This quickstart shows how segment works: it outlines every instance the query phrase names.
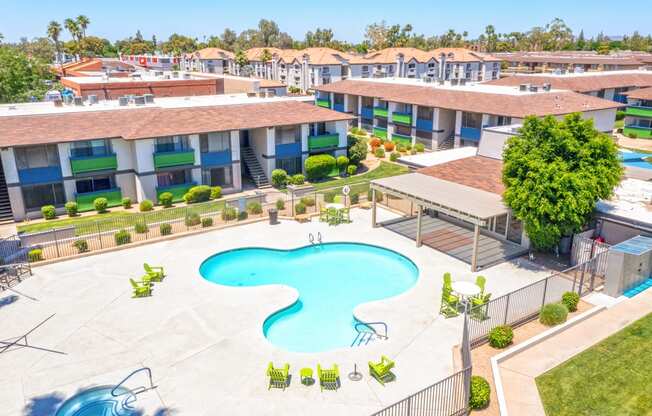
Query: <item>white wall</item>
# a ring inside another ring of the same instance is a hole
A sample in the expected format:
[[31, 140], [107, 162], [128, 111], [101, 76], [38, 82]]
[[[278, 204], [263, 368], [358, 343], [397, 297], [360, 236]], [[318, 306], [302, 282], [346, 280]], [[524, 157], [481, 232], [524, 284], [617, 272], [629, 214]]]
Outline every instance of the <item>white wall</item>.
[[115, 178], [116, 182], [116, 186], [120, 188], [123, 197], [128, 197], [134, 202], [139, 202], [137, 192], [136, 190], [135, 175], [133, 172], [127, 172], [129, 173], [116, 174]]
[[[70, 159], [70, 153], [71, 143], [60, 143], [57, 145], [59, 157], [59, 162], [63, 178], [72, 176], [72, 172], [69, 157]], [[68, 200], [72, 200], [67, 197]]]
[[478, 147], [478, 156], [482, 156], [502, 160], [502, 155], [506, 140], [513, 136], [504, 132], [493, 131], [489, 128], [482, 131], [481, 138]]
[[134, 141], [133, 148], [133, 153], [135, 157], [136, 165], [135, 163], [134, 169], [138, 172], [151, 172], [155, 170], [154, 163], [153, 154], [155, 149], [154, 145], [155, 143], [155, 139], [146, 139], [142, 140], [138, 140]]
[[123, 139], [112, 139], [111, 144], [113, 151], [116, 155], [117, 163], [117, 170], [119, 171], [135, 169], [136, 167], [136, 162], [135, 160], [137, 152], [134, 151], [134, 144]]
[[9, 184], [18, 183], [19, 181], [18, 173], [13, 148], [5, 148], [0, 151], [0, 156], [2, 163], [2, 167], [4, 171], [5, 179], [6, 183]]
[[607, 110], [588, 111], [583, 113], [582, 115], [584, 119], [592, 118], [596, 129], [602, 132], [611, 132], [614, 126], [616, 114], [617, 109], [605, 109]]

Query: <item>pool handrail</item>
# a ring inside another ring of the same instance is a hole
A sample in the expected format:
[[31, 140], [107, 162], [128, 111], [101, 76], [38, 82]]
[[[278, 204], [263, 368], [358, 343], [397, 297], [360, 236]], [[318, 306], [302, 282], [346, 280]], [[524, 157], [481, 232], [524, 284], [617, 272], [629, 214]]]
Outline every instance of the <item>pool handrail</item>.
[[145, 391], [153, 389], [156, 387], [153, 382], [152, 372], [149, 367], [143, 367], [133, 371], [115, 386], [111, 391], [111, 395], [114, 397], [118, 397], [126, 393], [116, 394], [116, 390], [122, 386], [126, 381], [136, 374], [143, 371], [147, 373], [150, 385], [150, 387], [146, 387], [142, 386], [134, 390], [126, 389], [129, 395], [129, 397], [123, 401], [123, 406], [131, 409], [130, 405], [135, 400], [137, 395]]
[[[381, 339], [388, 340], [388, 327], [386, 323], [381, 321], [373, 322], [367, 322], [359, 321], [355, 323], [354, 328], [356, 330], [357, 334], [351, 345], [351, 347], [355, 346], [357, 341], [357, 345], [361, 344], [365, 341], [365, 345], [371, 341], [374, 336]], [[378, 325], [382, 326], [384, 330], [384, 334], [379, 333], [372, 325]], [[363, 326], [372, 332], [359, 329]], [[365, 336], [366, 334], [371, 334], [366, 339]]]

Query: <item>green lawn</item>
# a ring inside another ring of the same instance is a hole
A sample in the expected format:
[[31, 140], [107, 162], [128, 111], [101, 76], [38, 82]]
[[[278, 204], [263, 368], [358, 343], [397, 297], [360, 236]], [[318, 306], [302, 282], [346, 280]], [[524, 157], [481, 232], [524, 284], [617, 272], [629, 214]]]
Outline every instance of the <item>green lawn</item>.
[[342, 187], [346, 185], [351, 185], [349, 186], [367, 184], [372, 180], [408, 173], [409, 169], [405, 166], [384, 161], [382, 161], [378, 167], [363, 174], [337, 179], [328, 180], [323, 182], [314, 183], [313, 186], [318, 190], [322, 190], [328, 188]]
[[632, 324], [615, 334], [557, 367], [538, 377], [536, 381], [547, 416], [635, 416], [652, 415], [652, 313]]

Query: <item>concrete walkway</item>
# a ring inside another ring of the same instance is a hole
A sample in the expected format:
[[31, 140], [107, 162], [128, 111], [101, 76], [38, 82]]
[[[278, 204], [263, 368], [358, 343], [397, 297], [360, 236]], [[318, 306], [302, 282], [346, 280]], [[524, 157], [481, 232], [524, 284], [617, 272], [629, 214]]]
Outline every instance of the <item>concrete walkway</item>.
[[498, 365], [501, 380], [508, 414], [514, 416], [524, 415], [533, 416], [546, 416], [543, 407], [535, 381], [536, 377], [546, 372], [622, 329], [633, 322], [652, 312], [652, 290], [648, 290], [630, 299], [625, 300], [569, 328], [502, 361]]

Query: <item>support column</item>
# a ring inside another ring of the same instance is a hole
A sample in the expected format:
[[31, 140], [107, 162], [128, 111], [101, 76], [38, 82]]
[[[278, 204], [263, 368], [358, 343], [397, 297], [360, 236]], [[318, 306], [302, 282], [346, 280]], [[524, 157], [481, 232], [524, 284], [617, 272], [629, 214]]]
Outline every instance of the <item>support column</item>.
[[471, 264], [471, 271], [476, 273], [477, 269], [477, 261], [478, 249], [480, 233], [480, 228], [478, 224], [474, 224], [474, 233], [473, 244]]
[[421, 205], [417, 205], [418, 212], [417, 215], [417, 225], [416, 242], [416, 246], [421, 248], [422, 244], [422, 212], [423, 210]]
[[377, 228], [376, 215], [377, 208], [376, 195], [376, 190], [372, 188], [372, 226], [373, 228]]

